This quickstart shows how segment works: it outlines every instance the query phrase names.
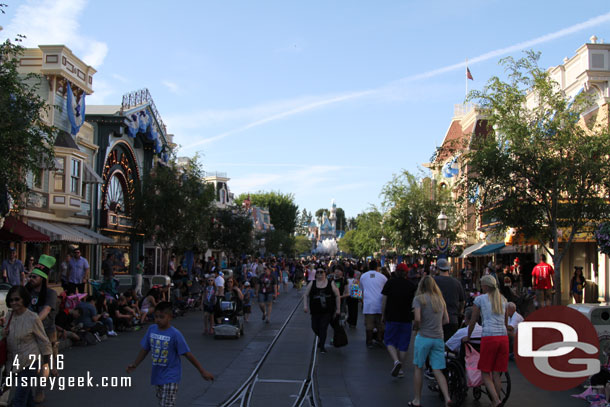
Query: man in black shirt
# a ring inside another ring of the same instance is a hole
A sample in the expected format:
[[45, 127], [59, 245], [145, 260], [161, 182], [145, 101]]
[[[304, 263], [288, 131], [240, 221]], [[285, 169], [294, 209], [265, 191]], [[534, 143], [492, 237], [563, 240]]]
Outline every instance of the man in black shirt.
[[389, 279], [384, 286], [382, 293], [382, 320], [385, 324], [384, 342], [390, 355], [394, 362], [391, 375], [395, 377], [403, 377], [404, 374], [401, 369], [406, 357], [407, 352], [411, 337], [413, 315], [412, 308], [412, 302], [417, 288], [415, 284], [407, 278], [407, 268], [405, 264], [399, 264], [396, 269], [395, 274], [396, 278]]
[[447, 310], [449, 317], [449, 323], [443, 326], [444, 340], [448, 340], [458, 329], [465, 303], [465, 295], [463, 286], [457, 279], [449, 275], [449, 272], [451, 267], [449, 263], [446, 259], [442, 258], [437, 260], [437, 268], [441, 274], [434, 277], [434, 279], [441, 291], [446, 304]]

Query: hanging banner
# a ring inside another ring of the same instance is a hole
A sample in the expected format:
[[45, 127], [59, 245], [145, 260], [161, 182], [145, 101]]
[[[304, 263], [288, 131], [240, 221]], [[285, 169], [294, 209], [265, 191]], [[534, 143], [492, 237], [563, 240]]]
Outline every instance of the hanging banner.
[[71, 88], [70, 82], [68, 80], [67, 85], [67, 111], [68, 119], [71, 125], [71, 134], [74, 135], [78, 134], [79, 128], [83, 125], [85, 116], [85, 98], [86, 94], [83, 92], [79, 100], [75, 98]]

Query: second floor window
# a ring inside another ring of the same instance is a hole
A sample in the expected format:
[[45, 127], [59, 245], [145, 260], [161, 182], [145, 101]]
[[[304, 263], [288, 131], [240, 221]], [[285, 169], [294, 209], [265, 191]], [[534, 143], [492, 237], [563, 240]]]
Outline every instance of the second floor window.
[[55, 192], [64, 192], [64, 175], [65, 157], [56, 157], [55, 162], [54, 184], [54, 188]]
[[80, 188], [81, 168], [81, 164], [80, 160], [72, 159], [71, 162], [71, 193], [78, 195], [80, 195]]

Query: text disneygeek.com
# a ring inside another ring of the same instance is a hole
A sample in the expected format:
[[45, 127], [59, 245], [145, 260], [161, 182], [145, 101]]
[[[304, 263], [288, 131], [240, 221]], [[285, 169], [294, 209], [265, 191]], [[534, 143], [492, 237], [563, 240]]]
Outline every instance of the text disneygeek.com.
[[19, 374], [11, 373], [7, 376], [5, 384], [10, 387], [16, 386], [31, 387], [41, 387], [53, 390], [57, 389], [61, 391], [67, 388], [120, 388], [131, 387], [131, 377], [109, 377], [103, 376], [97, 380], [87, 371], [86, 376], [50, 377], [26, 376], [20, 376]]

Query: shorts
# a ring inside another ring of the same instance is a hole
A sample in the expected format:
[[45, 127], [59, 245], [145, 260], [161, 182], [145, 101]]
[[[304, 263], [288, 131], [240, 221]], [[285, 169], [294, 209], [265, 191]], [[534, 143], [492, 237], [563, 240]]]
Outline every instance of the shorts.
[[406, 352], [408, 349], [410, 343], [411, 337], [412, 324], [409, 322], [392, 322], [388, 321], [385, 325], [384, 342], [386, 346], [392, 346], [402, 352]]
[[552, 300], [552, 289], [536, 289], [536, 298], [539, 303]]
[[372, 331], [375, 327], [379, 332], [381, 329], [381, 314], [364, 314], [365, 329], [369, 331]]
[[506, 372], [508, 367], [509, 351], [509, 343], [508, 336], [487, 336], [481, 338], [480, 353], [480, 357], [477, 368], [485, 373], [494, 372]]
[[271, 293], [259, 293], [258, 296], [258, 302], [261, 303], [271, 303], [273, 300], [273, 294]]
[[413, 364], [420, 368], [424, 368], [427, 358], [429, 358], [430, 366], [432, 369], [441, 370], [446, 368], [445, 355], [444, 349], [445, 345], [443, 339], [439, 338], [430, 338], [424, 337], [418, 334], [415, 339], [414, 347]]
[[283, 279], [283, 283], [286, 284], [290, 283], [289, 282], [289, 277], [284, 277]]
[[161, 385], [156, 385], [156, 396], [159, 401], [159, 407], [174, 407], [176, 403], [176, 397], [178, 389], [178, 383], [168, 383]]

